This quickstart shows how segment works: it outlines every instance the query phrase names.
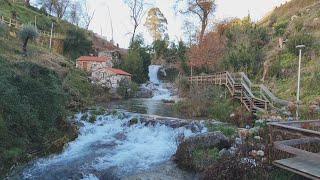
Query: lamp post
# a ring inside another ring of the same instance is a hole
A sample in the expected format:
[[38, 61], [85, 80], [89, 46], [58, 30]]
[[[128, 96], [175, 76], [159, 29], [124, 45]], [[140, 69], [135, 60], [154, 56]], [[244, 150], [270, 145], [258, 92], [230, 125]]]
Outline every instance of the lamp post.
[[302, 53], [302, 49], [306, 47], [305, 45], [299, 45], [295, 47], [298, 49], [299, 49], [299, 58], [298, 73], [297, 91], [297, 101], [298, 105], [297, 103], [296, 117], [298, 120], [299, 112], [299, 108], [300, 88], [301, 71], [301, 65]]

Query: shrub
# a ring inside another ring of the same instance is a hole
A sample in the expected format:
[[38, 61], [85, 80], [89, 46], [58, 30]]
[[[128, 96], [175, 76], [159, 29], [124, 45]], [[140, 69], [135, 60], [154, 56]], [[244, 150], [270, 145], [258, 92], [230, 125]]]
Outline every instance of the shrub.
[[5, 37], [7, 34], [8, 28], [6, 24], [0, 22], [0, 37]]
[[92, 53], [92, 42], [87, 36], [84, 30], [80, 29], [69, 29], [67, 32], [66, 37], [64, 41], [64, 54], [74, 60], [80, 56], [83, 55], [88, 55], [91, 51]]
[[90, 123], [94, 123], [96, 120], [97, 116], [95, 114], [91, 114], [89, 120]]
[[1, 143], [0, 148], [0, 161], [5, 165], [0, 167], [0, 174], [15, 163], [23, 161], [27, 159], [27, 152], [35, 151], [37, 155], [42, 155], [47, 152], [52, 142], [66, 134], [67, 124], [63, 125], [63, 118], [66, 112], [65, 108], [65, 104], [66, 95], [62, 89], [61, 80], [55, 72], [44, 67], [28, 62], [22, 62], [11, 64], [0, 58], [0, 139]]
[[201, 117], [208, 116], [212, 118], [218, 118], [224, 121], [226, 117], [227, 119], [231, 113], [233, 107], [228, 99], [227, 101], [224, 97], [224, 91], [221, 90], [217, 87], [206, 87], [208, 88], [200, 87], [191, 87], [190, 91], [187, 92], [186, 97], [184, 100], [180, 101], [176, 104], [176, 108], [181, 112], [185, 114], [190, 117]]
[[117, 89], [117, 93], [121, 96], [125, 98], [129, 98], [134, 97], [134, 96], [136, 93], [138, 89], [138, 84], [134, 82], [130, 81], [127, 79], [122, 79], [119, 84], [119, 87]]
[[299, 51], [296, 47], [298, 45], [305, 45], [306, 47], [306, 49], [304, 51], [310, 50], [312, 47], [314, 40], [314, 38], [309, 34], [300, 33], [289, 37], [287, 44], [287, 48], [291, 53], [296, 54], [298, 55]]
[[189, 89], [189, 87], [188, 80], [186, 76], [180, 76], [180, 78], [177, 78], [176, 83], [178, 86], [179, 95], [180, 97], [184, 97]]
[[289, 21], [287, 20], [281, 20], [279, 21], [275, 23], [274, 22], [273, 28], [274, 26], [275, 35], [280, 36], [282, 36], [284, 34], [289, 23]]
[[19, 35], [23, 43], [22, 49], [23, 53], [23, 56], [27, 56], [27, 45], [29, 41], [30, 40], [31, 40], [35, 39], [38, 35], [37, 30], [33, 25], [29, 24], [25, 25], [24, 24], [19, 32]]

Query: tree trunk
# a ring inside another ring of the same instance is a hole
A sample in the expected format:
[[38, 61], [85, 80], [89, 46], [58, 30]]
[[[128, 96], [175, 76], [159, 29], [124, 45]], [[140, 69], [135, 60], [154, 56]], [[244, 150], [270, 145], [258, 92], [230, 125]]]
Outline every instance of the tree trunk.
[[201, 29], [199, 42], [202, 42], [206, 28], [207, 24], [207, 20], [208, 16], [206, 13], [204, 13], [203, 18], [201, 22], [202, 24], [201, 25]]
[[131, 43], [135, 42], [134, 41], [136, 31], [137, 27], [138, 26], [134, 26], [133, 35], [132, 34], [132, 39]]
[[29, 38], [30, 37], [28, 37], [24, 39], [22, 49], [23, 53], [23, 57], [26, 57], [27, 55], [27, 46]]

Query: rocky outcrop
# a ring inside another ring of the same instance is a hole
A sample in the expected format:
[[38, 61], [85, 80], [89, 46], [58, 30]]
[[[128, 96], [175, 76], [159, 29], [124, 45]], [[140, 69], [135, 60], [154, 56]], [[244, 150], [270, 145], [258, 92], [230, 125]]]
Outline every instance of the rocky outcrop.
[[142, 86], [141, 86], [136, 93], [135, 97], [138, 98], [150, 98], [154, 95], [153, 94], [152, 90], [146, 87]]
[[203, 132], [205, 129], [204, 121], [194, 120], [181, 119], [177, 118], [170, 117], [166, 117], [151, 115], [143, 115], [139, 118], [141, 122], [146, 124], [147, 125], [154, 125], [158, 123], [169, 127], [174, 128], [184, 127], [191, 130], [192, 132], [196, 133]]
[[193, 159], [194, 161], [193, 153], [196, 149], [203, 148], [203, 149], [208, 148], [213, 148], [215, 147], [220, 150], [224, 148], [228, 148], [227, 149], [231, 146], [224, 134], [220, 132], [207, 132], [209, 133], [204, 133], [193, 136], [190, 137], [185, 140], [179, 144], [175, 156], [175, 160], [178, 165], [183, 168], [190, 169], [194, 169], [194, 168]]

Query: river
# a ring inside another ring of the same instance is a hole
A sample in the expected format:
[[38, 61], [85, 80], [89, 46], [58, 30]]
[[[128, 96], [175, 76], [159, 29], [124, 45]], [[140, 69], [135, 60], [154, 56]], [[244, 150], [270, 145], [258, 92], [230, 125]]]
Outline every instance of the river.
[[66, 146], [62, 153], [43, 158], [37, 159], [29, 163], [23, 168], [9, 179], [37, 179], [41, 180], [72, 179], [90, 179], [94, 180], [99, 179], [194, 179], [194, 175], [190, 173], [180, 170], [170, 159], [177, 149], [177, 138], [180, 134], [186, 137], [205, 130], [205, 128], [198, 131], [192, 131], [186, 126], [172, 128], [161, 123], [146, 123], [140, 120], [135, 124], [130, 123], [132, 118], [153, 117], [165, 116], [176, 117], [182, 117], [178, 113], [174, 111], [172, 105], [162, 103], [161, 99], [172, 99], [171, 92], [167, 89], [162, 87], [162, 83], [157, 77], [160, 66], [154, 65], [149, 66], [149, 77], [153, 87], [153, 97], [148, 99], [133, 99], [125, 101], [117, 101], [107, 104], [99, 105], [109, 109], [109, 113], [98, 116], [95, 123], [91, 123], [81, 120], [82, 113], [76, 114], [75, 120], [82, 124], [78, 138]]

